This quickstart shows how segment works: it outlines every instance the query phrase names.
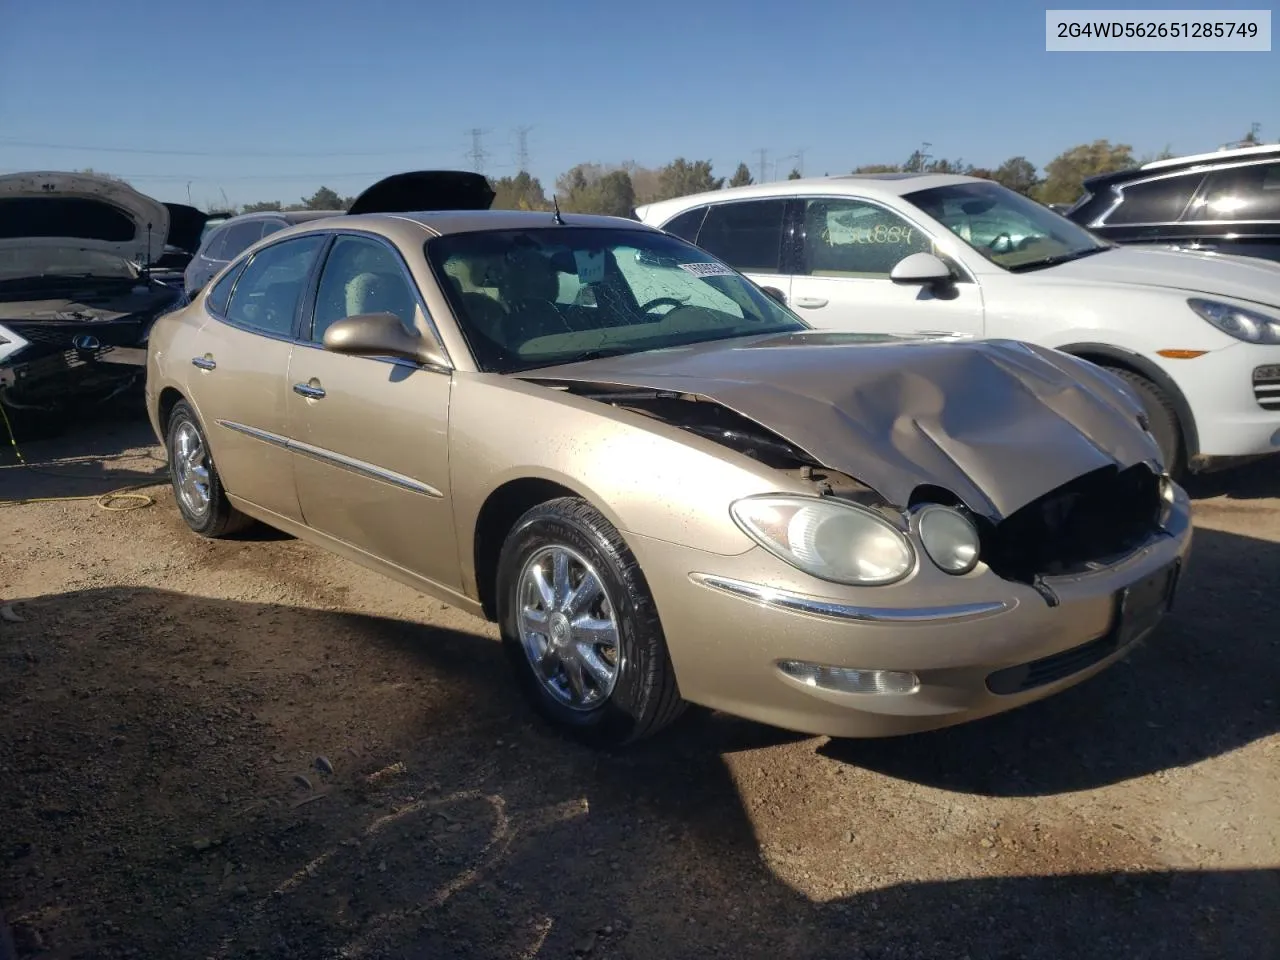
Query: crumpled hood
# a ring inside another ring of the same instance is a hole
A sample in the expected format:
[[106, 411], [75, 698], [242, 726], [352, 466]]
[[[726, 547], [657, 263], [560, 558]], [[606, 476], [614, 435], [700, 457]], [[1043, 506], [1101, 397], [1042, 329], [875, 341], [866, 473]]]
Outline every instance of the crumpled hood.
[[1054, 350], [1007, 340], [941, 343], [927, 341], [850, 344], [837, 333], [808, 332], [723, 341], [595, 360], [523, 372], [522, 380], [592, 383], [689, 394], [718, 403], [770, 429], [824, 465], [856, 477], [899, 506], [907, 504], [916, 487], [927, 484], [948, 488], [973, 510], [996, 521], [1055, 488], [1087, 472], [1110, 465], [1122, 468], [1161, 457], [1155, 441], [1139, 426], [1140, 404], [1117, 378], [1095, 366]]
[[1119, 246], [1108, 251], [1024, 275], [1051, 282], [1076, 281], [1130, 285], [1144, 285], [1245, 300], [1274, 307], [1280, 306], [1280, 263], [1259, 258], [1136, 246]]
[[0, 248], [26, 249], [33, 246], [66, 247], [110, 253], [127, 260], [143, 264], [162, 255], [170, 227], [170, 213], [164, 204], [138, 191], [125, 182], [97, 175], [39, 171], [0, 175]]

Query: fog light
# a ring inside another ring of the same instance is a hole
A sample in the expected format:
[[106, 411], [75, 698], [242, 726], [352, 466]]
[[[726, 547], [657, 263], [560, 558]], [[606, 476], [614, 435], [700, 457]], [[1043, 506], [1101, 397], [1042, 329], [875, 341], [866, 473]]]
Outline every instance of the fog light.
[[880, 694], [897, 695], [915, 693], [920, 687], [919, 677], [912, 672], [872, 669], [868, 670], [824, 665], [791, 660], [778, 661], [778, 668], [785, 674], [809, 686], [842, 692], [865, 694]]

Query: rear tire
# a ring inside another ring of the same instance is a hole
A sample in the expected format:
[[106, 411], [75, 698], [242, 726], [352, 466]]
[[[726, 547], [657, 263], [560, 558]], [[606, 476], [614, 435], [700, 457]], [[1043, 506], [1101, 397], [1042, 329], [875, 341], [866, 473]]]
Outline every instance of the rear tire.
[[1150, 430], [1160, 449], [1166, 470], [1175, 480], [1182, 480], [1186, 472], [1186, 453], [1182, 438], [1181, 423], [1173, 403], [1164, 391], [1144, 376], [1123, 368], [1107, 367], [1110, 372], [1125, 381], [1138, 396], [1150, 423]]
[[498, 563], [496, 591], [498, 623], [520, 685], [539, 713], [561, 730], [596, 747], [618, 746], [650, 737], [677, 719], [687, 706], [680, 697], [657, 609], [637, 560], [610, 522], [582, 498], [564, 497], [534, 506], [519, 519], [504, 543]]
[[176, 502], [183, 519], [194, 532], [208, 538], [221, 538], [243, 529], [252, 523], [251, 519], [234, 508], [228, 500], [202, 428], [193, 410], [185, 400], [179, 400], [172, 409], [166, 429], [167, 459]]

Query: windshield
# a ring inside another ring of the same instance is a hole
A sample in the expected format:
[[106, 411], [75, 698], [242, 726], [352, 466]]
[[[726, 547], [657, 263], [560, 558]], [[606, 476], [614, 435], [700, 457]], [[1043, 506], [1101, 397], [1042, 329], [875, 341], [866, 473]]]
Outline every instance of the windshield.
[[717, 339], [809, 329], [807, 325], [736, 272], [689, 243], [661, 233], [643, 230], [551, 226], [528, 229], [451, 234], [427, 241], [426, 254], [442, 284], [480, 368], [489, 372], [510, 372], [609, 355], [639, 352]]
[[961, 183], [908, 193], [905, 198], [948, 228], [991, 262], [1013, 271], [1051, 265], [1107, 249], [1111, 247], [1083, 228], [1039, 203], [995, 183]]
[[0, 249], [0, 282], [46, 278], [81, 278], [86, 277], [134, 280], [140, 275], [135, 266], [117, 255], [102, 251], [81, 249], [73, 246], [30, 246], [16, 248]]

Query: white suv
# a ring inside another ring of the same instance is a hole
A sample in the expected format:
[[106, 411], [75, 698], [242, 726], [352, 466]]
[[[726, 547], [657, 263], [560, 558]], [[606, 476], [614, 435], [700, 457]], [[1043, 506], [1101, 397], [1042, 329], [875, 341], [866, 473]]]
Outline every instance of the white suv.
[[1205, 470], [1239, 458], [1280, 452], [1280, 264], [1252, 258], [1114, 246], [1044, 206], [992, 182], [965, 176], [930, 174], [887, 174], [792, 180], [721, 190], [647, 205], [636, 210], [638, 219], [696, 243], [735, 267], [819, 328], [911, 333], [929, 331], [1023, 340], [1057, 348], [1107, 367], [1128, 382], [1143, 402], [1171, 473]]

